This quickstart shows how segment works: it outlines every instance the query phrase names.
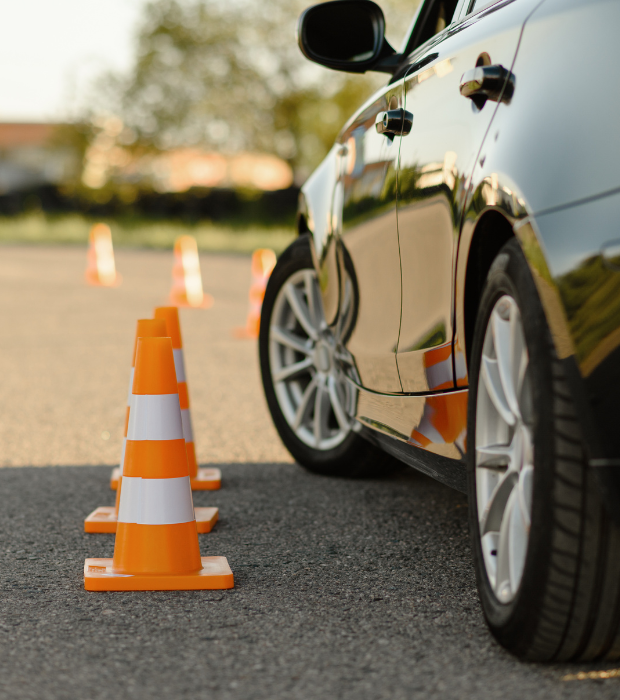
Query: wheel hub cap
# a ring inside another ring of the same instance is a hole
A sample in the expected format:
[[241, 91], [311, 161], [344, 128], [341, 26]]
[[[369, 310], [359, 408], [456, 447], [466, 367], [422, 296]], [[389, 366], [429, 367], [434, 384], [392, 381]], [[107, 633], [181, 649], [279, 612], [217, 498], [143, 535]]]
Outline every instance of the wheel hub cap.
[[332, 367], [332, 351], [325, 341], [320, 341], [317, 345], [315, 352], [314, 361], [318, 370], [324, 373], [328, 373]]

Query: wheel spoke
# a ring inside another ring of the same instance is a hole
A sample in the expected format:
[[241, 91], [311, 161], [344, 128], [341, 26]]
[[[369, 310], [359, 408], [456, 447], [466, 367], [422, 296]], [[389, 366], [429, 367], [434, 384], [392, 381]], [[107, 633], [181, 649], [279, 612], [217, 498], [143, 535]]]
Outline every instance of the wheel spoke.
[[529, 516], [526, 522], [523, 511], [520, 506], [519, 490], [518, 488], [513, 491], [513, 497], [508, 505], [506, 517], [508, 521], [509, 534], [508, 541], [509, 548], [508, 553], [510, 586], [512, 591], [516, 591], [522, 576], [525, 562], [529, 529]]
[[318, 448], [323, 437], [323, 425], [325, 418], [324, 406], [325, 400], [325, 389], [323, 381], [317, 381], [317, 388], [315, 396], [314, 411], [314, 436], [315, 446]]
[[519, 506], [525, 526], [529, 533], [531, 523], [531, 502], [533, 482], [533, 466], [524, 466], [519, 475], [518, 492], [519, 502]]
[[515, 416], [509, 406], [504, 393], [497, 360], [495, 360], [483, 355], [482, 360], [482, 378], [488, 394], [497, 411], [504, 422], [511, 426], [515, 425]]
[[334, 377], [330, 376], [328, 380], [328, 388], [331, 405], [340, 428], [344, 430], [350, 428], [350, 422], [342, 405], [338, 392], [337, 384]]
[[511, 320], [511, 357], [516, 397], [520, 411], [520, 415], [523, 419], [523, 411], [521, 405], [521, 393], [529, 360], [518, 309], [515, 305], [511, 311], [510, 322]]
[[298, 322], [309, 337], [316, 342], [318, 339], [318, 334], [310, 316], [310, 311], [306, 302], [302, 297], [301, 293], [295, 285], [288, 283], [285, 287], [285, 293], [290, 306]]
[[312, 358], [308, 357], [300, 361], [287, 366], [283, 368], [279, 371], [273, 374], [273, 378], [274, 382], [289, 381], [301, 375], [306, 373], [314, 366]]
[[509, 320], [503, 320], [497, 308], [492, 315], [492, 328], [497, 360], [498, 373], [502, 388], [502, 392], [508, 407], [514, 416], [520, 417], [520, 410], [518, 402], [516, 382], [519, 366], [515, 361], [514, 353], [515, 349], [515, 316], [518, 312], [511, 306], [509, 310]]
[[489, 532], [495, 532], [499, 531], [505, 512], [509, 498], [510, 498], [518, 479], [518, 474], [513, 471], [507, 471], [502, 478], [493, 491], [486, 506], [485, 510], [482, 514], [480, 520], [480, 533], [482, 537]]
[[509, 466], [513, 455], [513, 449], [512, 445], [497, 445], [493, 444], [480, 447], [476, 447], [476, 466], [483, 468], [495, 470], [503, 470]]
[[303, 393], [296, 412], [292, 425], [293, 430], [297, 431], [299, 429], [307, 415], [310, 407], [313, 396], [317, 389], [317, 380], [314, 376], [307, 386]]
[[513, 490], [508, 499], [504, 510], [499, 532], [499, 536], [497, 552], [497, 568], [495, 592], [498, 598], [502, 602], [506, 602], [510, 600], [513, 594], [512, 579], [510, 568], [511, 548], [512, 544], [511, 539], [512, 532], [511, 525], [512, 516], [516, 499], [516, 494]]
[[295, 334], [276, 325], [272, 325], [270, 329], [270, 335], [271, 339], [296, 351], [309, 356], [313, 351], [313, 347], [308, 344], [305, 340]]

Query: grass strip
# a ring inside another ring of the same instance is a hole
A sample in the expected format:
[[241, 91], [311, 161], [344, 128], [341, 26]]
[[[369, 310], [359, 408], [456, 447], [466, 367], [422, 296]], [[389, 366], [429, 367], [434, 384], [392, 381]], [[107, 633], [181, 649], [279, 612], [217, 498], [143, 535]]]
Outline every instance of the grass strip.
[[228, 252], [249, 253], [258, 248], [271, 248], [279, 255], [296, 236], [292, 226], [261, 226], [255, 223], [201, 221], [193, 224], [176, 221], [137, 219], [90, 219], [78, 214], [53, 216], [40, 213], [31, 213], [14, 217], [0, 217], [0, 243], [37, 244], [73, 244], [86, 245], [91, 226], [99, 221], [106, 223], [111, 227], [114, 247], [171, 249], [177, 236], [188, 234], [196, 238], [199, 250], [206, 252]]

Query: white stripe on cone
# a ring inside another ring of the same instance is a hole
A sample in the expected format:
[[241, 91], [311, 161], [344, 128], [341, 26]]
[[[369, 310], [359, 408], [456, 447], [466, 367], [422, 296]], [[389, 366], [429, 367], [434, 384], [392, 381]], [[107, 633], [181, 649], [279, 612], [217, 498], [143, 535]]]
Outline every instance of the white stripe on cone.
[[193, 429], [192, 427], [190, 409], [182, 409], [181, 414], [184, 438], [186, 443], [190, 442], [194, 442]]
[[452, 366], [452, 361], [450, 357], [445, 360], [439, 362], [427, 368], [426, 373], [428, 385], [431, 390], [445, 383], [452, 383], [453, 379]]
[[424, 436], [433, 444], [441, 444], [445, 443], [445, 439], [432, 424], [428, 417], [424, 416], [419, 426], [416, 428], [417, 432]]
[[174, 360], [177, 383], [186, 382], [183, 349], [173, 349]]
[[176, 478], [154, 479], [144, 479], [140, 477], [131, 477], [123, 476], [118, 522], [148, 525], [162, 525], [184, 523], [195, 520], [192, 501], [191, 488], [189, 476]]
[[184, 438], [181, 418], [179, 398], [177, 393], [173, 394], [149, 395], [133, 394], [127, 438], [131, 440], [172, 440]]
[[126, 450], [127, 437], [123, 437], [122, 449], [121, 458], [119, 466], [119, 473], [122, 477], [124, 462]]

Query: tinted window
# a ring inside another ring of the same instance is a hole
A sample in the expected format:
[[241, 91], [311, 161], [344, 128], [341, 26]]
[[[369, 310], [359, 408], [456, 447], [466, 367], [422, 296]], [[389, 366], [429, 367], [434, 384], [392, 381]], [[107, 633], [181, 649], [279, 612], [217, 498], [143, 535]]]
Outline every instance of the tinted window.
[[428, 0], [423, 8], [416, 26], [413, 31], [407, 46], [405, 53], [408, 54], [440, 32], [451, 23], [458, 0]]
[[469, 8], [469, 13], [476, 12], [484, 8], [496, 3], [500, 0], [473, 0]]

